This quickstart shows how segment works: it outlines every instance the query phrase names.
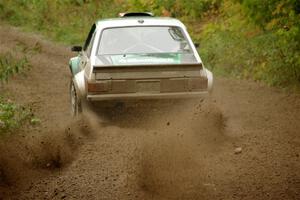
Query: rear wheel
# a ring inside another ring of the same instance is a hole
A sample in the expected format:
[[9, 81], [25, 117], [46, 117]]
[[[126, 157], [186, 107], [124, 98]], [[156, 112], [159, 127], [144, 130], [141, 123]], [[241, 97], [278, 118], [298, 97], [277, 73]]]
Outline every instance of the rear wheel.
[[82, 111], [80, 99], [78, 97], [76, 89], [74, 84], [72, 80], [70, 82], [70, 94], [71, 110], [72, 117], [73, 115], [74, 117], [80, 114]]

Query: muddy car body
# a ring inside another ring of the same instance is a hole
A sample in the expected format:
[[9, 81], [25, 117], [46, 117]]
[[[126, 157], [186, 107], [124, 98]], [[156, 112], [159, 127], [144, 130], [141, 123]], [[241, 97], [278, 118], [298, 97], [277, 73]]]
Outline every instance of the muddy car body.
[[79, 52], [79, 55], [70, 59], [69, 67], [72, 73], [72, 78], [70, 90], [72, 103], [72, 109], [75, 114], [80, 111], [80, 106], [82, 101], [94, 102], [111, 101], [120, 101], [146, 99], [153, 99], [168, 98], [166, 99], [199, 97], [209, 93], [212, 87], [213, 74], [204, 67], [195, 47], [184, 25], [178, 19], [156, 17], [143, 13], [131, 13], [122, 17], [97, 21], [92, 27], [89, 33], [86, 41], [83, 47], [75, 46], [71, 50]]

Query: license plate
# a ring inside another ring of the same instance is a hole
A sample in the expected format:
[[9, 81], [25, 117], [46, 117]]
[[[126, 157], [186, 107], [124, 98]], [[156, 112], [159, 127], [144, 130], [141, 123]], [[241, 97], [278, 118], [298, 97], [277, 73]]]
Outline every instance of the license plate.
[[145, 82], [137, 82], [137, 92], [160, 92], [160, 82], [158, 81], [149, 81]]

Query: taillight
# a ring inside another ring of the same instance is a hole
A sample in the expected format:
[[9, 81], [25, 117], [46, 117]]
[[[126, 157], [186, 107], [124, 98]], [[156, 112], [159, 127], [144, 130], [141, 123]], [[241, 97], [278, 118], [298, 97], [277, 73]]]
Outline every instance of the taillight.
[[106, 81], [100, 81], [102, 82], [88, 83], [88, 92], [94, 93], [97, 92], [105, 92], [109, 90], [109, 83]]

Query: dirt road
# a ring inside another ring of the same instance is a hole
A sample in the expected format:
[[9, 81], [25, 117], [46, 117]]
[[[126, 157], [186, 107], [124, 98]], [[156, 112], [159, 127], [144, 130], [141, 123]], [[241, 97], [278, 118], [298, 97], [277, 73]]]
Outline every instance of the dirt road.
[[227, 200], [234, 199], [270, 199], [275, 200], [300, 199], [300, 96], [252, 82], [217, 78], [212, 98], [201, 101], [173, 102], [151, 106], [147, 104], [140, 104], [133, 108], [121, 111], [113, 110], [100, 113], [87, 113], [84, 119], [72, 120], [69, 113], [69, 103], [68, 88], [70, 76], [67, 64], [72, 53], [64, 46], [53, 43], [36, 36], [5, 26], [0, 26], [0, 53], [19, 48], [32, 50], [28, 55], [32, 68], [26, 74], [14, 77], [0, 90], [20, 104], [29, 105], [41, 120], [41, 124], [24, 128], [11, 138], [0, 141], [0, 199], [147, 199], [223, 199]]

